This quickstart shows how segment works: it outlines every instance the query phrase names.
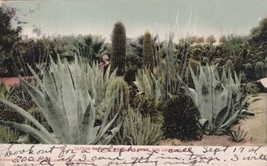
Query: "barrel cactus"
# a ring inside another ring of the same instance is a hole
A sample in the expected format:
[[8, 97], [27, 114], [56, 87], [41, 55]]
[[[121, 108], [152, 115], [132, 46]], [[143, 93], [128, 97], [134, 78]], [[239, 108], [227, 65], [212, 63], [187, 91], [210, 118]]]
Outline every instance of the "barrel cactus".
[[244, 69], [247, 80], [252, 81], [250, 80], [254, 80], [254, 72], [253, 67], [251, 63], [247, 63], [244, 65]]
[[122, 75], [125, 73], [126, 59], [126, 33], [125, 28], [123, 23], [119, 22], [117, 22], [114, 26], [112, 38], [112, 49], [111, 64], [113, 69], [118, 68], [117, 73], [117, 75]]
[[256, 77], [257, 80], [265, 77], [266, 75], [266, 67], [264, 63], [265, 62], [257, 62], [255, 67], [255, 71]]
[[117, 109], [122, 109], [127, 110], [129, 105], [129, 88], [128, 84], [124, 81], [123, 77], [117, 77], [108, 83], [106, 91], [106, 97], [109, 98], [113, 96], [114, 91], [116, 91], [120, 94], [118, 94], [118, 98], [116, 99], [115, 104]]

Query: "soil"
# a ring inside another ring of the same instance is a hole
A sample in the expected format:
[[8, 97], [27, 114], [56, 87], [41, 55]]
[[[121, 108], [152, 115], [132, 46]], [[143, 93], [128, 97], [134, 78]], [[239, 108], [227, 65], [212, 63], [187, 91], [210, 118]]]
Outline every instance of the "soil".
[[248, 134], [244, 137], [244, 140], [240, 142], [236, 142], [232, 141], [231, 137], [226, 135], [224, 136], [210, 136], [204, 135], [201, 141], [193, 141], [183, 142], [179, 140], [175, 139], [169, 140], [165, 140], [159, 145], [170, 146], [201, 146], [205, 145], [212, 146], [240, 146], [257, 145], [266, 146], [267, 144], [267, 93], [263, 93], [258, 96], [254, 97], [252, 97], [249, 101], [248, 111], [254, 114], [254, 116], [249, 116], [245, 119], [240, 120], [238, 124], [234, 126], [233, 126], [232, 130], [238, 131], [239, 126], [241, 131], [243, 130], [243, 131]]

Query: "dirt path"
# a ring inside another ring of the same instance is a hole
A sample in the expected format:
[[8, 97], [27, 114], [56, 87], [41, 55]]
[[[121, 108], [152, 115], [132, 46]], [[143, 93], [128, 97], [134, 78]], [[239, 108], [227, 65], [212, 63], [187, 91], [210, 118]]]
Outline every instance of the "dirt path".
[[267, 94], [265, 93], [266, 94], [261, 94], [257, 97], [251, 99], [251, 101], [256, 98], [259, 98], [260, 100], [253, 102], [249, 105], [248, 110], [249, 111], [255, 114], [253, 115], [255, 116], [248, 117], [248, 118], [244, 120], [240, 120], [240, 121], [241, 122], [232, 129], [236, 129], [240, 126], [241, 129], [248, 133], [244, 140], [244, 143], [250, 145], [260, 144], [261, 145], [267, 145]]

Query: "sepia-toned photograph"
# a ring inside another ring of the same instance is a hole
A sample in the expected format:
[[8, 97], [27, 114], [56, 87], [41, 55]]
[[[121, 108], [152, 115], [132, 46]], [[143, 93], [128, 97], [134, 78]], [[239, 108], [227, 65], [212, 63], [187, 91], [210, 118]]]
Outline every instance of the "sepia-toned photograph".
[[135, 146], [267, 146], [267, 0], [119, 0], [2, 0], [0, 8], [0, 144], [9, 144], [118, 145]]

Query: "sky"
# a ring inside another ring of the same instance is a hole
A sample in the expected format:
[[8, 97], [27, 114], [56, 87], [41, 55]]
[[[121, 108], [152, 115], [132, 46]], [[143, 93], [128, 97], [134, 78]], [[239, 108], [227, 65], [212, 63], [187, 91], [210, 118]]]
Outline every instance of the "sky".
[[182, 38], [191, 35], [202, 36], [206, 37], [210, 35], [214, 35], [218, 38], [223, 35], [228, 35], [232, 34], [239, 35], [245, 35], [249, 34], [251, 28], [257, 26], [259, 22], [262, 18], [267, 17], [267, 0], [41, 0], [18, 0], [14, 1], [8, 0], [4, 0], [2, 5], [10, 6], [17, 8], [17, 15], [20, 21], [28, 23], [21, 24], [23, 29], [22, 34], [31, 37], [35, 37], [38, 35], [32, 29], [39, 29], [39, 35], [52, 36], [59, 35], [76, 35], [80, 34], [85, 35], [91, 34], [96, 35], [101, 35], [109, 40], [115, 23], [119, 21], [124, 22], [127, 37], [132, 38], [142, 35], [146, 31], [150, 31], [153, 35], [158, 34], [162, 38], [167, 38], [170, 31], [174, 32], [176, 38]]

